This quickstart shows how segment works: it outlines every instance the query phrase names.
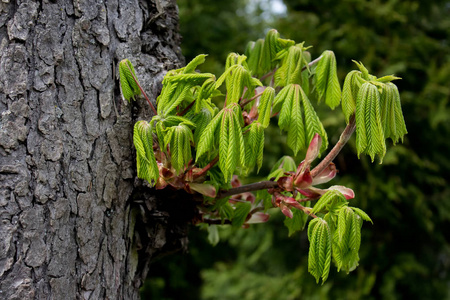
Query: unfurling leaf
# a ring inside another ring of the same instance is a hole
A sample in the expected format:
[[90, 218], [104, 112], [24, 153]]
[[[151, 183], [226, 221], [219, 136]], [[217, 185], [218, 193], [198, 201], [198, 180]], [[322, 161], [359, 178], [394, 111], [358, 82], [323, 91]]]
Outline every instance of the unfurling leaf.
[[275, 90], [271, 87], [267, 87], [264, 91], [260, 98], [258, 108], [258, 122], [261, 123], [264, 128], [268, 128], [270, 121], [272, 102], [273, 103], [275, 96]]
[[257, 164], [258, 172], [262, 164], [264, 144], [264, 129], [262, 125], [258, 122], [254, 122], [250, 125], [250, 129], [246, 137], [245, 142], [246, 140], [245, 146], [246, 156], [245, 160], [247, 169], [251, 169]]
[[137, 77], [134, 69], [132, 63], [127, 59], [120, 61], [119, 66], [120, 85], [123, 97], [129, 101], [135, 96], [140, 95], [140, 91], [139, 84], [137, 81]]
[[340, 103], [341, 94], [341, 90], [337, 74], [336, 58], [332, 51], [327, 50], [323, 52], [322, 57], [318, 64], [316, 68], [316, 88], [319, 95], [319, 100], [324, 99], [326, 104], [333, 109]]
[[154, 182], [158, 180], [159, 176], [159, 171], [154, 154], [153, 149], [153, 143], [152, 128], [151, 123], [144, 121], [138, 121], [134, 126], [133, 137], [133, 141], [136, 149], [137, 155], [137, 173], [138, 177], [146, 180], [151, 184], [149, 185], [154, 185]]
[[306, 48], [303, 47], [303, 43], [293, 46], [289, 47], [285, 52], [281, 52], [277, 58], [282, 58], [281, 65], [275, 74], [275, 85], [281, 87], [286, 86], [290, 84], [302, 84], [302, 75], [301, 75], [303, 67], [307, 64], [305, 57], [303, 56], [303, 52]]
[[171, 164], [178, 174], [179, 173], [184, 170], [191, 158], [191, 145], [194, 141], [192, 130], [185, 123], [180, 123], [179, 125], [167, 128], [167, 132], [164, 138], [164, 147], [169, 146], [171, 160]]
[[398, 90], [395, 84], [388, 82], [383, 87], [383, 91], [381, 95], [381, 119], [383, 123], [384, 130], [384, 134], [385, 138], [391, 138], [394, 144], [398, 142], [399, 139], [403, 140], [403, 136], [408, 133], [407, 131], [401, 107], [400, 98]]
[[251, 203], [249, 202], [242, 202], [244, 203], [240, 203], [236, 204], [236, 207], [232, 221], [232, 226], [236, 228], [240, 227], [244, 224], [251, 209]]
[[346, 271], [347, 273], [353, 270], [358, 266], [359, 258], [359, 251], [361, 240], [361, 232], [362, 222], [361, 217], [352, 210], [352, 208], [346, 207], [342, 207], [338, 215], [337, 224], [333, 239], [333, 256], [335, 259], [338, 269], [338, 271], [342, 269]]
[[[315, 134], [319, 134], [322, 139], [322, 145], [319, 152], [321, 152], [327, 148], [328, 144], [327, 136], [325, 130], [308, 98], [299, 84], [290, 84], [282, 89], [275, 98], [273, 107], [273, 111], [276, 112], [280, 111], [278, 124], [280, 128], [288, 132], [287, 139], [288, 146], [293, 150], [295, 154], [299, 151], [308, 147]], [[303, 105], [303, 110], [302, 112], [301, 105]]]
[[373, 163], [375, 155], [379, 155], [381, 163], [386, 151], [385, 140], [381, 118], [380, 95], [376, 86], [366, 81], [361, 87], [358, 93], [356, 107], [356, 145], [358, 154], [358, 158], [361, 153], [366, 153], [370, 155]]
[[289, 232], [289, 236], [293, 235], [296, 232], [304, 229], [306, 222], [308, 218], [308, 215], [304, 213], [304, 212], [294, 208], [293, 213], [293, 217], [291, 218], [285, 218], [284, 223], [287, 228], [288, 228]]
[[361, 77], [361, 72], [354, 70], [347, 74], [345, 79], [343, 88], [342, 97], [342, 102], [341, 106], [347, 123], [348, 125], [351, 115], [355, 114], [357, 96], [360, 88], [363, 81]]
[[330, 204], [332, 204], [332, 202], [345, 203], [347, 202], [346, 199], [339, 191], [335, 190], [329, 190], [323, 195], [321, 197], [318, 201], [314, 206], [311, 212], [315, 214], [319, 212], [323, 212], [324, 210], [328, 210], [327, 207]]
[[321, 218], [316, 218], [310, 222], [308, 229], [308, 236], [310, 243], [309, 253], [308, 258], [308, 271], [315, 277], [317, 284], [321, 278], [322, 280], [322, 285], [328, 277], [330, 268], [331, 258], [331, 250], [332, 246], [331, 231], [326, 221]]

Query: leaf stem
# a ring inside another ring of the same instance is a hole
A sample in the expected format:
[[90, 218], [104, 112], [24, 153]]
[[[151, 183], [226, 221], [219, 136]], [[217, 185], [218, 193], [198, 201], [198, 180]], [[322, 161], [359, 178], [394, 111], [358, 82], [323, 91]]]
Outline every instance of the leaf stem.
[[302, 68], [302, 71], [306, 70], [307, 68], [312, 66], [317, 63], [321, 60], [323, 56], [322, 55], [320, 56], [306, 65]]
[[261, 181], [259, 182], [253, 183], [241, 186], [227, 190], [221, 190], [216, 197], [216, 199], [220, 199], [229, 196], [246, 192], [254, 191], [258, 190], [267, 189], [273, 188], [278, 186], [278, 183], [274, 181]]
[[157, 112], [155, 108], [149, 99], [139, 83], [137, 79], [134, 75], [129, 65], [127, 64], [128, 69], [129, 69], [132, 76], [135, 82], [138, 86], [141, 92], [142, 93], [149, 104], [155, 115], [157, 115]]
[[350, 138], [356, 128], [355, 113], [350, 117], [349, 122], [344, 130], [341, 135], [339, 140], [333, 148], [328, 154], [311, 172], [311, 176], [314, 178], [319, 174], [333, 161], [343, 148]]
[[197, 172], [194, 176], [194, 179], [202, 176], [203, 175], [215, 165], [219, 160], [219, 156], [217, 156], [207, 165], [198, 173]]
[[182, 111], [177, 113], [178, 116], [182, 116], [195, 104], [196, 100], [194, 100]]
[[249, 103], [256, 99], [262, 95], [264, 91], [262, 92], [261, 92], [257, 94], [251, 98], [246, 100], [247, 101], [243, 101], [240, 105], [242, 109]]

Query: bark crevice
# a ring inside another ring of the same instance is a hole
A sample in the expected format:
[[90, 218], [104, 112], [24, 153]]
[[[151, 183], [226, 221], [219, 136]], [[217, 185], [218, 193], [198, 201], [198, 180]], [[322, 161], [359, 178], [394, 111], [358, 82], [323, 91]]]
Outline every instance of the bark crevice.
[[[132, 141], [132, 129], [135, 121], [152, 117], [144, 99], [130, 105], [123, 101], [119, 93], [115, 68], [121, 59], [130, 58], [136, 66], [142, 82], [154, 102], [161, 89], [160, 81], [167, 70], [182, 65], [175, 1], [159, 0], [158, 5], [151, 1], [124, 0], [117, 1], [78, 0], [74, 5], [69, 1], [18, 1], [0, 2], [0, 122], [0, 299], [137, 299], [139, 286], [148, 271], [148, 259], [185, 248], [189, 212], [195, 212], [195, 201], [184, 195], [185, 203], [150, 189], [135, 179], [136, 174]], [[144, 202], [152, 202], [150, 211], [145, 204], [144, 215], [136, 213], [142, 206], [133, 200], [139, 194]], [[175, 212], [166, 204], [166, 198], [183, 208], [183, 212]]]

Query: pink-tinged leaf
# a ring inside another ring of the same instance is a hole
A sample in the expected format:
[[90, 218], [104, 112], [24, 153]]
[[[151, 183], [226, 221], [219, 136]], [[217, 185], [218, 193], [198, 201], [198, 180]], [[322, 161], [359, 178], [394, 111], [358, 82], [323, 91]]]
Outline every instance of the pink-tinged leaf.
[[184, 189], [186, 185], [185, 184], [184, 180], [183, 180], [179, 177], [175, 177], [168, 180], [168, 184], [175, 188], [176, 189]]
[[205, 196], [214, 198], [216, 195], [216, 190], [214, 186], [210, 184], [191, 183], [188, 183], [189, 188]]
[[277, 182], [280, 187], [287, 191], [293, 191], [293, 178], [291, 177], [280, 177]]
[[235, 188], [241, 186], [241, 183], [237, 175], [233, 175], [232, 177], [231, 184], [232, 188]]
[[156, 182], [155, 187], [155, 188], [159, 190], [159, 189], [163, 189], [169, 184], [161, 177], [160, 176]]
[[259, 212], [255, 212], [257, 213], [252, 214], [251, 218], [245, 223], [249, 224], [260, 223], [264, 223], [268, 221], [270, 217], [270, 215], [265, 213]]
[[253, 204], [255, 202], [256, 198], [254, 194], [250, 192], [247, 192], [242, 194], [242, 199], [248, 202], [251, 202]]
[[291, 210], [290, 211], [289, 207], [282, 203], [281, 202], [279, 206], [283, 214], [288, 217], [292, 219], [293, 218], [293, 214]]
[[317, 133], [316, 133], [311, 141], [306, 154], [305, 158], [304, 162], [305, 161], [308, 167], [309, 167], [312, 161], [316, 159], [319, 154], [322, 142], [322, 140], [319, 134]]
[[294, 182], [295, 187], [302, 188], [306, 188], [312, 185], [313, 179], [310, 173], [309, 166], [305, 171], [301, 172], [295, 177]]
[[335, 164], [331, 162], [322, 172], [315, 177], [313, 178], [312, 185], [316, 185], [318, 184], [325, 183], [333, 179], [336, 175], [338, 171], [337, 170]]
[[332, 190], [337, 190], [342, 193], [347, 200], [352, 199], [355, 197], [355, 194], [353, 190], [344, 186], [335, 185], [330, 187], [325, 191]]
[[315, 198], [321, 196], [322, 194], [317, 192], [316, 189], [306, 188], [308, 189], [299, 189], [297, 188], [296, 190], [303, 195], [309, 198]]

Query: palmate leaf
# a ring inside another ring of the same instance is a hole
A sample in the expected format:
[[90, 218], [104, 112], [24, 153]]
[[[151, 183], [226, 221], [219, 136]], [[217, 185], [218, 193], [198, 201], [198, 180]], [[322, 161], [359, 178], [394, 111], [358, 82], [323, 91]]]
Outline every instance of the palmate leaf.
[[[307, 96], [303, 91], [300, 85], [296, 84], [290, 84], [282, 89], [275, 98], [273, 108], [273, 112], [281, 111], [280, 112], [278, 124], [280, 128], [287, 131], [287, 145], [293, 150], [295, 154], [302, 149], [306, 149], [316, 133], [320, 135], [322, 139], [321, 152], [326, 149], [328, 145], [328, 141], [326, 132]], [[301, 105], [303, 105], [303, 110], [302, 112]]]
[[347, 202], [345, 197], [342, 194], [342, 193], [336, 190], [330, 190], [321, 196], [321, 197], [318, 201], [314, 206], [311, 212], [315, 214], [319, 212], [323, 212], [327, 207], [330, 204], [334, 201], [339, 202], [343, 202], [343, 203]]
[[193, 134], [191, 129], [185, 123], [180, 123], [179, 125], [170, 127], [166, 129], [167, 132], [164, 138], [165, 140], [165, 148], [169, 146], [170, 155], [171, 159], [171, 164], [178, 174], [186, 167], [191, 158], [191, 144], [194, 140]]
[[197, 146], [196, 161], [198, 161], [202, 156], [210, 151], [215, 148], [217, 140], [215, 141], [216, 132], [220, 129], [219, 124], [221, 123], [222, 117], [224, 113], [224, 109], [218, 113], [206, 127], [203, 131], [199, 139]]
[[358, 154], [358, 158], [361, 153], [366, 153], [370, 155], [373, 163], [375, 155], [379, 155], [381, 163], [386, 151], [384, 133], [381, 118], [380, 96], [376, 86], [366, 81], [361, 87], [358, 93], [356, 105], [356, 145]]
[[395, 84], [389, 82], [383, 85], [383, 91], [381, 95], [381, 119], [383, 123], [384, 133], [385, 138], [391, 138], [394, 144], [398, 142], [399, 139], [403, 140], [403, 136], [407, 133], [407, 131], [401, 107], [400, 98], [398, 90]]
[[234, 228], [238, 228], [242, 226], [244, 224], [251, 209], [251, 203], [249, 202], [242, 202], [244, 203], [239, 203], [235, 205], [235, 209], [234, 214], [232, 220], [232, 225]]
[[331, 258], [331, 250], [332, 246], [331, 233], [330, 229], [326, 221], [320, 218], [316, 218], [310, 222], [308, 229], [308, 236], [310, 243], [309, 253], [308, 258], [308, 271], [315, 277], [317, 284], [321, 278], [322, 280], [322, 285], [328, 277], [330, 268]]
[[243, 121], [239, 104], [233, 104], [219, 112], [208, 125], [202, 133], [197, 149], [197, 162], [201, 156], [215, 148], [216, 142], [216, 136], [218, 136], [219, 150], [219, 167], [223, 174], [225, 182], [228, 182], [233, 174], [237, 166], [245, 164], [245, 157], [244, 140], [242, 131]]
[[255, 42], [249, 42], [246, 47], [245, 54], [248, 58], [247, 63], [253, 75], [258, 77], [263, 76], [264, 72], [261, 67], [260, 60], [264, 43], [264, 39], [259, 39]]
[[338, 269], [338, 271], [342, 269], [346, 271], [347, 273], [353, 270], [358, 266], [359, 258], [359, 251], [361, 240], [361, 230], [362, 222], [361, 217], [352, 210], [352, 208], [344, 207], [340, 211], [338, 217], [337, 224], [333, 239], [333, 256], [335, 259]]
[[[284, 225], [288, 228], [289, 232], [288, 235], [291, 236], [296, 232], [304, 229], [306, 222], [308, 218], [308, 215], [303, 212], [299, 210], [296, 209], [292, 211], [293, 213], [293, 217], [291, 218], [286, 217], [284, 221]], [[304, 205], [308, 206], [309, 201]]]
[[357, 96], [362, 83], [361, 72], [354, 70], [347, 74], [345, 79], [343, 88], [342, 97], [342, 102], [341, 106], [347, 123], [348, 124], [351, 115], [355, 114]]
[[152, 128], [151, 123], [144, 121], [139, 121], [135, 123], [133, 133], [133, 141], [136, 149], [137, 155], [137, 173], [138, 177], [147, 180], [152, 186], [159, 177], [159, 172], [153, 150], [153, 143]]
[[269, 126], [271, 114], [271, 109], [275, 96], [275, 90], [271, 87], [267, 87], [264, 91], [260, 98], [258, 108], [258, 117], [257, 121], [265, 128]]
[[341, 93], [339, 81], [337, 75], [336, 59], [334, 53], [334, 52], [327, 50], [323, 52], [322, 57], [318, 64], [316, 68], [316, 88], [319, 96], [319, 100], [324, 99], [326, 104], [333, 109], [340, 103]]
[[278, 57], [280, 58], [283, 57], [281, 65], [275, 74], [275, 86], [285, 86], [291, 84], [301, 84], [302, 80], [301, 71], [302, 73], [302, 68], [306, 65], [306, 61], [303, 55], [303, 52], [306, 48], [303, 47], [303, 43], [293, 46], [289, 47], [286, 51], [286, 53], [280, 53]]
[[264, 42], [261, 58], [259, 62], [261, 69], [262, 73], [266, 73], [270, 71], [274, 68], [276, 63], [274, 60], [276, 55], [279, 50], [278, 41], [280, 36], [277, 30], [272, 29], [267, 32]]
[[191, 111], [190, 113], [186, 114], [186, 118], [187, 117], [195, 124], [194, 139], [194, 143], [197, 147], [201, 136], [203, 132], [211, 121], [213, 116], [213, 114], [210, 110], [205, 107], [198, 111], [200, 112], [195, 113]]
[[250, 130], [249, 130], [245, 140], [246, 141], [245, 146], [246, 155], [245, 162], [247, 169], [250, 169], [257, 165], [258, 173], [262, 163], [263, 158], [264, 140], [264, 127], [258, 122], [253, 122], [250, 126]]
[[135, 81], [135, 77], [137, 81], [137, 77], [134, 68], [130, 61], [127, 59], [120, 61], [119, 66], [120, 85], [123, 97], [129, 101], [135, 96], [139, 96], [141, 92], [138, 85], [139, 84]]
[[322, 152], [327, 149], [328, 145], [328, 139], [327, 134], [322, 124], [313, 107], [308, 98], [302, 89], [300, 89], [301, 97], [303, 105], [304, 111], [304, 116], [306, 133], [305, 148], [307, 148], [314, 137], [316, 133], [320, 135], [322, 140], [321, 146], [319, 152], [319, 157]]

